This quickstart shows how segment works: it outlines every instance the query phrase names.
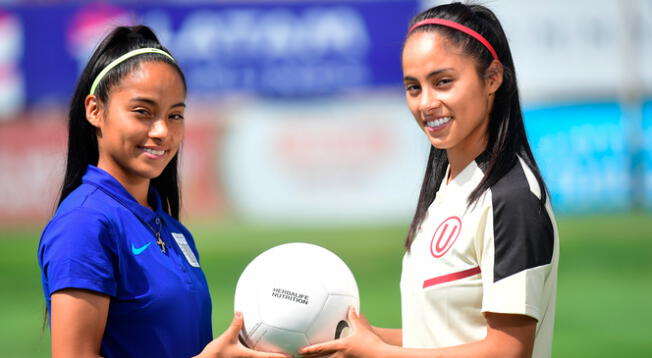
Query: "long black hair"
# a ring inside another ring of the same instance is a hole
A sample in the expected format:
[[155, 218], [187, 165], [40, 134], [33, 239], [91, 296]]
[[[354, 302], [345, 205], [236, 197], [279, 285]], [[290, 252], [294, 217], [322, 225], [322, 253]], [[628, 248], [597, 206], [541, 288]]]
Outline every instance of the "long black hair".
[[[157, 48], [169, 53], [167, 49], [161, 45], [153, 31], [148, 27], [140, 25], [129, 27], [122, 26], [114, 29], [97, 47], [83, 71], [80, 77], [71, 100], [68, 121], [68, 146], [66, 170], [57, 205], [57, 208], [71, 192], [81, 185], [82, 178], [86, 171], [89, 164], [97, 165], [99, 156], [96, 128], [86, 120], [85, 100], [90, 91], [92, 83], [98, 74], [112, 61], [126, 53], [141, 48]], [[176, 63], [164, 55], [152, 53], [135, 56], [123, 62], [108, 72], [99, 83], [95, 91], [95, 95], [100, 103], [107, 104], [111, 89], [118, 84], [125, 76], [138, 67], [140, 63], [147, 61], [154, 61], [167, 63], [177, 70], [186, 89], [185, 78], [182, 71]], [[178, 219], [180, 203], [180, 193], [178, 179], [178, 152], [159, 176], [151, 180], [151, 185], [156, 189], [160, 196], [164, 210], [174, 217]]]
[[[487, 147], [485, 153], [489, 159], [482, 180], [468, 197], [467, 205], [471, 205], [488, 189], [502, 178], [518, 161], [518, 157], [522, 158], [532, 171], [541, 189], [540, 203], [544, 204], [547, 198], [546, 187], [538, 168], [526, 137], [517, 85], [514, 63], [506, 36], [498, 19], [492, 11], [481, 5], [467, 5], [459, 3], [453, 3], [434, 7], [424, 11], [413, 18], [409, 24], [408, 29], [418, 22], [430, 18], [437, 18], [453, 21], [472, 29], [485, 37], [494, 48], [503, 67], [503, 81], [496, 93], [489, 119]], [[427, 210], [433, 201], [444, 177], [448, 164], [447, 151], [431, 146], [426, 169], [416, 210], [406, 237], [405, 248], [409, 250]], [[413, 32], [428, 31], [440, 33], [461, 49], [462, 53], [475, 59], [478, 75], [483, 79], [493, 58], [488, 49], [479, 41], [461, 31], [440, 25], [424, 25], [416, 28]]]

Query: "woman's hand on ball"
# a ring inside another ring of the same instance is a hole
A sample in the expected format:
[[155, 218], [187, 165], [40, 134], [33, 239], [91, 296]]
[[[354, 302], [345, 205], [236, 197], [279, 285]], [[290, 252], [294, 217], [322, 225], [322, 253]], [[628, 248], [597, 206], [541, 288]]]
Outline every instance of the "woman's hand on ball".
[[348, 313], [348, 320], [351, 326], [349, 335], [340, 339], [301, 348], [298, 353], [307, 358], [318, 357], [347, 358], [368, 358], [380, 356], [375, 352], [382, 352], [386, 343], [381, 340], [374, 332], [364, 316], [358, 315], [352, 307]]
[[231, 324], [224, 333], [210, 342], [196, 358], [292, 358], [292, 356], [287, 354], [272, 353], [255, 351], [244, 346], [239, 339], [239, 333], [243, 327], [243, 320], [241, 312], [236, 312]]

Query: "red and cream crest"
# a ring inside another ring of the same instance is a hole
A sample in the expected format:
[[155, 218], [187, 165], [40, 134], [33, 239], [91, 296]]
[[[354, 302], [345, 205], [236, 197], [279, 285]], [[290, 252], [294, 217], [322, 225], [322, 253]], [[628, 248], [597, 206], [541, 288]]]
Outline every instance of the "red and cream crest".
[[436, 258], [440, 258], [448, 252], [458, 238], [462, 228], [462, 223], [460, 217], [453, 216], [444, 220], [437, 228], [431, 240], [430, 249], [432, 256]]

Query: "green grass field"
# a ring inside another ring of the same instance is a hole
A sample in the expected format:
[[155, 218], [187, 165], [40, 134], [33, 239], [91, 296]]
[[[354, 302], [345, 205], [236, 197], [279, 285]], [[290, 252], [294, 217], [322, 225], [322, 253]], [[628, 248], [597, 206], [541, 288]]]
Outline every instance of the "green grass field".
[[[652, 307], [652, 214], [618, 215], [585, 217], [563, 217], [558, 219], [561, 242], [561, 254], [554, 348], [554, 357], [642, 357], [652, 355]], [[231, 224], [222, 224], [214, 226], [198, 225], [191, 226], [200, 250], [203, 267], [208, 278], [214, 305], [213, 324], [216, 336], [227, 326], [232, 314], [232, 299], [236, 281], [244, 266], [260, 252], [277, 244], [296, 241], [311, 242], [331, 249], [349, 264], [359, 283], [362, 311], [374, 325], [393, 327], [400, 326], [400, 307], [399, 282], [404, 226], [352, 228], [295, 228], [261, 227]], [[40, 274], [36, 259], [39, 231], [11, 229], [0, 236], [0, 357], [49, 357], [49, 332], [42, 330], [44, 305], [41, 291]]]

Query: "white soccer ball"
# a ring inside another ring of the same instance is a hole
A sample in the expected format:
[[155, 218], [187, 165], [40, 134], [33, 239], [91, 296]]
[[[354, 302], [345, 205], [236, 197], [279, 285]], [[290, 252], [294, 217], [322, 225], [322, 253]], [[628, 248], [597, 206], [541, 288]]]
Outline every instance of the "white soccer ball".
[[298, 349], [306, 345], [324, 342], [342, 337], [348, 332], [348, 324], [346, 318], [349, 307], [353, 307], [359, 312], [359, 295], [357, 285], [353, 274], [344, 262], [332, 252], [319, 246], [305, 243], [290, 243], [274, 247], [260, 254], [245, 268], [237, 283], [234, 302], [235, 311], [243, 312], [244, 328], [239, 335], [248, 347], [261, 351], [287, 353], [296, 355]]

